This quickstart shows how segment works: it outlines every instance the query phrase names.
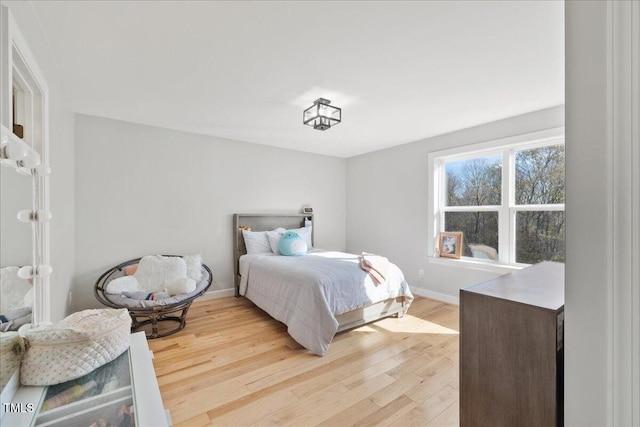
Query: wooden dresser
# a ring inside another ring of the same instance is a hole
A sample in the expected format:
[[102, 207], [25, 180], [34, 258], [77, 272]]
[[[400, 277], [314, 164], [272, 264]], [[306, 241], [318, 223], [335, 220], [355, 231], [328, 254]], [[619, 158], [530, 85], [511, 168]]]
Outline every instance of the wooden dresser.
[[564, 263], [542, 262], [531, 267], [462, 289], [460, 293], [460, 425], [464, 427], [473, 426], [563, 426], [563, 373]]

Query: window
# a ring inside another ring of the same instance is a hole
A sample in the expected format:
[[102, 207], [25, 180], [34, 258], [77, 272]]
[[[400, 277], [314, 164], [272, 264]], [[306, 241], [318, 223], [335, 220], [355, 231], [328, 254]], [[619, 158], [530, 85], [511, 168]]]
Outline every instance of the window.
[[520, 265], [533, 264], [545, 260], [565, 262], [565, 220], [564, 137], [560, 129], [482, 144], [466, 149], [454, 149], [430, 154], [430, 163], [434, 179], [433, 194], [432, 243], [436, 242], [439, 231], [463, 232], [463, 259], [495, 264]]

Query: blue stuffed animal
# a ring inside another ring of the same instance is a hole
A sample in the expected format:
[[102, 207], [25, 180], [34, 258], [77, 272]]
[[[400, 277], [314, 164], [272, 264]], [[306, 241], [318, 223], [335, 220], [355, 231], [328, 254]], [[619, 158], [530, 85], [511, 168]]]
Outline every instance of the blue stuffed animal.
[[291, 231], [286, 231], [282, 236], [279, 242], [279, 250], [282, 255], [289, 256], [299, 256], [305, 254], [307, 251], [307, 245], [303, 239], [298, 233]]

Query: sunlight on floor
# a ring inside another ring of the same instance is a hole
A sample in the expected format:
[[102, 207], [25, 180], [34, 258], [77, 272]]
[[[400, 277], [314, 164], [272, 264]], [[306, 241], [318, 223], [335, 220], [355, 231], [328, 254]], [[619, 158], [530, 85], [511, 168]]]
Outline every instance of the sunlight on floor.
[[396, 333], [416, 333], [435, 334], [458, 335], [459, 333], [457, 330], [448, 328], [444, 326], [409, 315], [405, 315], [402, 319], [390, 318], [384, 319], [372, 324], [363, 326], [354, 330], [357, 332], [377, 332], [379, 328]]

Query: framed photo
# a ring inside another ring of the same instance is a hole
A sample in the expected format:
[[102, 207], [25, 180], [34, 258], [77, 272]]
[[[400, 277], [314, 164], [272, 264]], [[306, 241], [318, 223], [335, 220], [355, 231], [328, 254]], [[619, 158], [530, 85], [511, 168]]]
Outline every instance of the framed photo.
[[439, 253], [440, 257], [445, 257], [449, 258], [460, 259], [461, 255], [462, 246], [463, 234], [462, 232], [441, 232], [439, 236]]

